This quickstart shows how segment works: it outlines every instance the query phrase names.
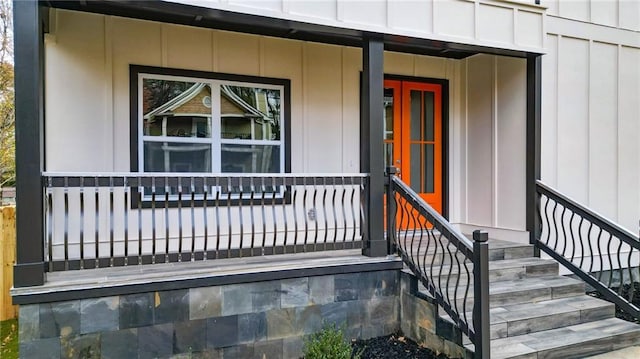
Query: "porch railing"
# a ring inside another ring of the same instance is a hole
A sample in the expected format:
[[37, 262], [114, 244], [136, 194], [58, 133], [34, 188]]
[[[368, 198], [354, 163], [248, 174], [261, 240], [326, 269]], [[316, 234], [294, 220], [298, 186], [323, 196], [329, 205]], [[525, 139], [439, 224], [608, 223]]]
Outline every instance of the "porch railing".
[[467, 238], [456, 229], [443, 217], [423, 200], [418, 194], [394, 175], [395, 170], [388, 168], [386, 219], [387, 233], [392, 252], [397, 252], [406, 264], [421, 282], [430, 294], [452, 319], [462, 332], [466, 334], [474, 345], [476, 358], [490, 359], [489, 308], [488, 233], [479, 231], [473, 232], [473, 242]]
[[538, 180], [536, 188], [539, 197], [538, 210], [541, 229], [536, 236], [536, 246], [560, 263], [595, 289], [604, 297], [635, 318], [640, 320], [640, 308], [631, 302], [640, 295], [633, 282], [640, 282], [640, 239], [632, 233], [557, 191]]
[[232, 174], [210, 175], [115, 173], [43, 173], [45, 199], [45, 256], [49, 271], [56, 271], [173, 262], [178, 262], [316, 251], [361, 248], [360, 228], [362, 221], [361, 198], [368, 181], [367, 174]]

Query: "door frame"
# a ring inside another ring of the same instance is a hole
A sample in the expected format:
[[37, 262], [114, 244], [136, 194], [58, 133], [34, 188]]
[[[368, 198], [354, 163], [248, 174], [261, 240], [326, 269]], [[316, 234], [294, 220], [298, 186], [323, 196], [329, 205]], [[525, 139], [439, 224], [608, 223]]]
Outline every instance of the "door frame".
[[[442, 215], [445, 219], [449, 220], [449, 149], [449, 80], [444, 79], [408, 76], [404, 75], [384, 74], [384, 80], [390, 80], [414, 82], [420, 82], [436, 84], [442, 86], [442, 152], [441, 156], [442, 164]], [[383, 145], [382, 138], [379, 143]]]

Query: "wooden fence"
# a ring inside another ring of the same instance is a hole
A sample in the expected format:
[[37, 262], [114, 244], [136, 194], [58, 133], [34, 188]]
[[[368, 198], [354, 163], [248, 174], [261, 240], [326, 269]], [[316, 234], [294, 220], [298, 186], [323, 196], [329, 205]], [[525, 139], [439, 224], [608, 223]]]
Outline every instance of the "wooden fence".
[[5, 206], [0, 208], [0, 267], [2, 272], [0, 274], [0, 320], [11, 319], [17, 317], [17, 306], [12, 305], [11, 297], [9, 291], [13, 284], [13, 267], [15, 260], [16, 232], [15, 227], [15, 221], [16, 215], [15, 206]]

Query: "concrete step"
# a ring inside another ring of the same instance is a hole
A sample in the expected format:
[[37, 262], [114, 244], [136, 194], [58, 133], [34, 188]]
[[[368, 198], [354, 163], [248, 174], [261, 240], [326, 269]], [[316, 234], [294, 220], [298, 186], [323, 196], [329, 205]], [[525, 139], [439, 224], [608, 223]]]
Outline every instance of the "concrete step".
[[640, 326], [617, 318], [600, 320], [517, 336], [491, 340], [491, 359], [498, 359], [514, 358], [521, 359], [530, 358], [537, 359], [560, 358], [566, 359], [579, 358], [604, 353], [639, 344], [640, 340]]
[[[515, 336], [599, 320], [613, 318], [615, 314], [615, 305], [606, 301], [586, 295], [531, 303], [508, 305], [490, 308], [490, 339], [495, 339]], [[454, 327], [453, 320], [447, 315], [443, 315], [438, 319], [449, 323], [438, 323], [441, 329], [445, 324]], [[463, 344], [470, 344], [469, 339], [457, 333], [454, 337], [448, 338], [453, 341], [461, 337]], [[447, 329], [442, 333], [453, 333], [453, 329]], [[471, 319], [471, 312], [466, 315]]]

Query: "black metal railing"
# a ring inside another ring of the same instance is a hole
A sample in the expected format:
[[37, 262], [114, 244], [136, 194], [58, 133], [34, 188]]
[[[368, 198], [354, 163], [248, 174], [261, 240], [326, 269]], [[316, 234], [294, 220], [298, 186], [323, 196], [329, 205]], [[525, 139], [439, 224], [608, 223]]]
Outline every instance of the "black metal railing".
[[42, 175], [45, 191], [45, 256], [49, 271], [54, 271], [227, 258], [329, 250], [362, 248], [360, 230], [362, 221], [361, 198], [369, 177], [364, 174], [255, 174], [187, 175], [183, 174], [97, 173], [68, 174], [46, 173]]
[[632, 233], [541, 182], [537, 180], [536, 189], [539, 197], [538, 210], [540, 229], [536, 236], [536, 246], [553, 258], [599, 292], [603, 297], [613, 302], [620, 308], [640, 320], [640, 308], [632, 303], [640, 294], [633, 284], [640, 281], [640, 239]]
[[473, 233], [474, 242], [468, 239], [456, 229], [407, 185], [394, 175], [394, 168], [388, 169], [386, 218], [387, 234], [392, 252], [397, 252], [431, 295], [475, 346], [475, 358], [489, 358], [489, 307], [488, 236], [486, 232], [477, 231]]

